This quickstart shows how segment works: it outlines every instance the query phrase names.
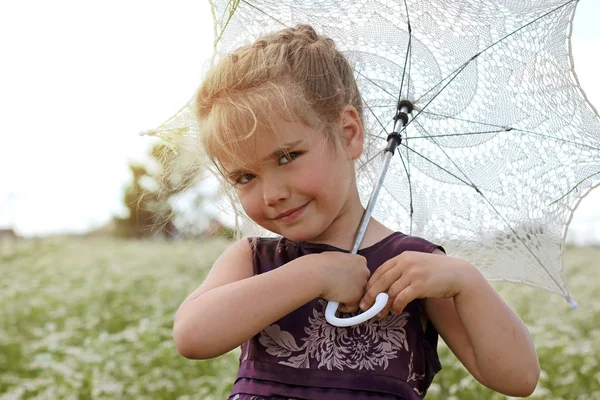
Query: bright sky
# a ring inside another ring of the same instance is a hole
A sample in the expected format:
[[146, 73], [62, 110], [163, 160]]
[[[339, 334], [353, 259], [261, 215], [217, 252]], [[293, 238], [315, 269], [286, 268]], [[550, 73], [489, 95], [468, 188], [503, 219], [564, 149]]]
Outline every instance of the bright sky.
[[[106, 0], [101, 2], [24, 0], [0, 3], [0, 111], [0, 228], [12, 225], [22, 235], [37, 235], [61, 232], [81, 232], [103, 224], [113, 215], [123, 212], [122, 199], [123, 187], [130, 181], [127, 161], [143, 159], [150, 141], [137, 135], [140, 131], [157, 127], [187, 102], [200, 82], [202, 68], [212, 53], [212, 21], [208, 1]], [[579, 79], [591, 102], [600, 108], [600, 80], [596, 77], [600, 62], [600, 29], [594, 16], [600, 15], [600, 3], [593, 0], [582, 0], [578, 6], [574, 26], [574, 59]], [[600, 240], [600, 189], [596, 189], [582, 202], [571, 225], [573, 233], [579, 240]]]

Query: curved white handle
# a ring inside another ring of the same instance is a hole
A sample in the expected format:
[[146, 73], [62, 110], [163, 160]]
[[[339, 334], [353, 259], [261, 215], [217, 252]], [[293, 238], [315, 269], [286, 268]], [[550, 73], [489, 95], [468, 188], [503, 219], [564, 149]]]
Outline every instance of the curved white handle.
[[326, 308], [325, 313], [326, 320], [332, 325], [339, 327], [346, 327], [359, 324], [370, 319], [379, 313], [387, 304], [389, 296], [385, 293], [381, 293], [376, 296], [374, 305], [370, 308], [362, 313], [352, 317], [346, 318], [340, 318], [336, 317], [336, 313], [339, 306], [339, 302], [329, 302]]

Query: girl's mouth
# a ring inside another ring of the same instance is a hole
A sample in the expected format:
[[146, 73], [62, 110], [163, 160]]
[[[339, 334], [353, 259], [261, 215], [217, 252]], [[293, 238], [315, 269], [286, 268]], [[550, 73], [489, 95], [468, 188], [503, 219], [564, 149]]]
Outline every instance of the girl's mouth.
[[289, 210], [287, 210], [279, 214], [275, 219], [282, 223], [287, 224], [291, 223], [297, 220], [302, 214], [308, 203], [306, 203], [300, 207]]

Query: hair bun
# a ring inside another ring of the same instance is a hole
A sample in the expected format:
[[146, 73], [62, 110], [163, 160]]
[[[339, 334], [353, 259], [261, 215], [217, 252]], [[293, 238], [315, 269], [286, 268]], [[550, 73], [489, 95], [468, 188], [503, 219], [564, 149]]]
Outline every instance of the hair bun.
[[316, 32], [311, 26], [307, 25], [296, 25], [296, 30], [300, 35], [305, 37], [305, 38], [309, 39], [310, 42], [314, 42], [318, 41], [319, 38], [317, 33]]

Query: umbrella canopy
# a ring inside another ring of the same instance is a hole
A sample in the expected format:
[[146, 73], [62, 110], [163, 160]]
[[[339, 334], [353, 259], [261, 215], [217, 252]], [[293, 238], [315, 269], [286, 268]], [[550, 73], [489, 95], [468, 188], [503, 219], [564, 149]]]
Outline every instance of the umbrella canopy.
[[[528, 283], [571, 298], [565, 280], [562, 255], [568, 225], [580, 200], [600, 181], [600, 119], [595, 108], [588, 102], [575, 74], [569, 39], [577, 0], [513, 1], [454, 0], [450, 1], [324, 1], [304, 0], [288, 2], [219, 0], [212, 2], [215, 19], [215, 59], [266, 33], [299, 24], [311, 24], [318, 33], [331, 37], [353, 66], [365, 106], [365, 128], [370, 137], [358, 173], [359, 192], [366, 205], [383, 162], [380, 156], [392, 127], [399, 100], [409, 100], [415, 110], [401, 133], [402, 141], [390, 165], [373, 216], [392, 229], [427, 238], [444, 246], [449, 254], [470, 260], [489, 279]], [[192, 102], [156, 131], [171, 132], [185, 126], [191, 136], [195, 132]]]

